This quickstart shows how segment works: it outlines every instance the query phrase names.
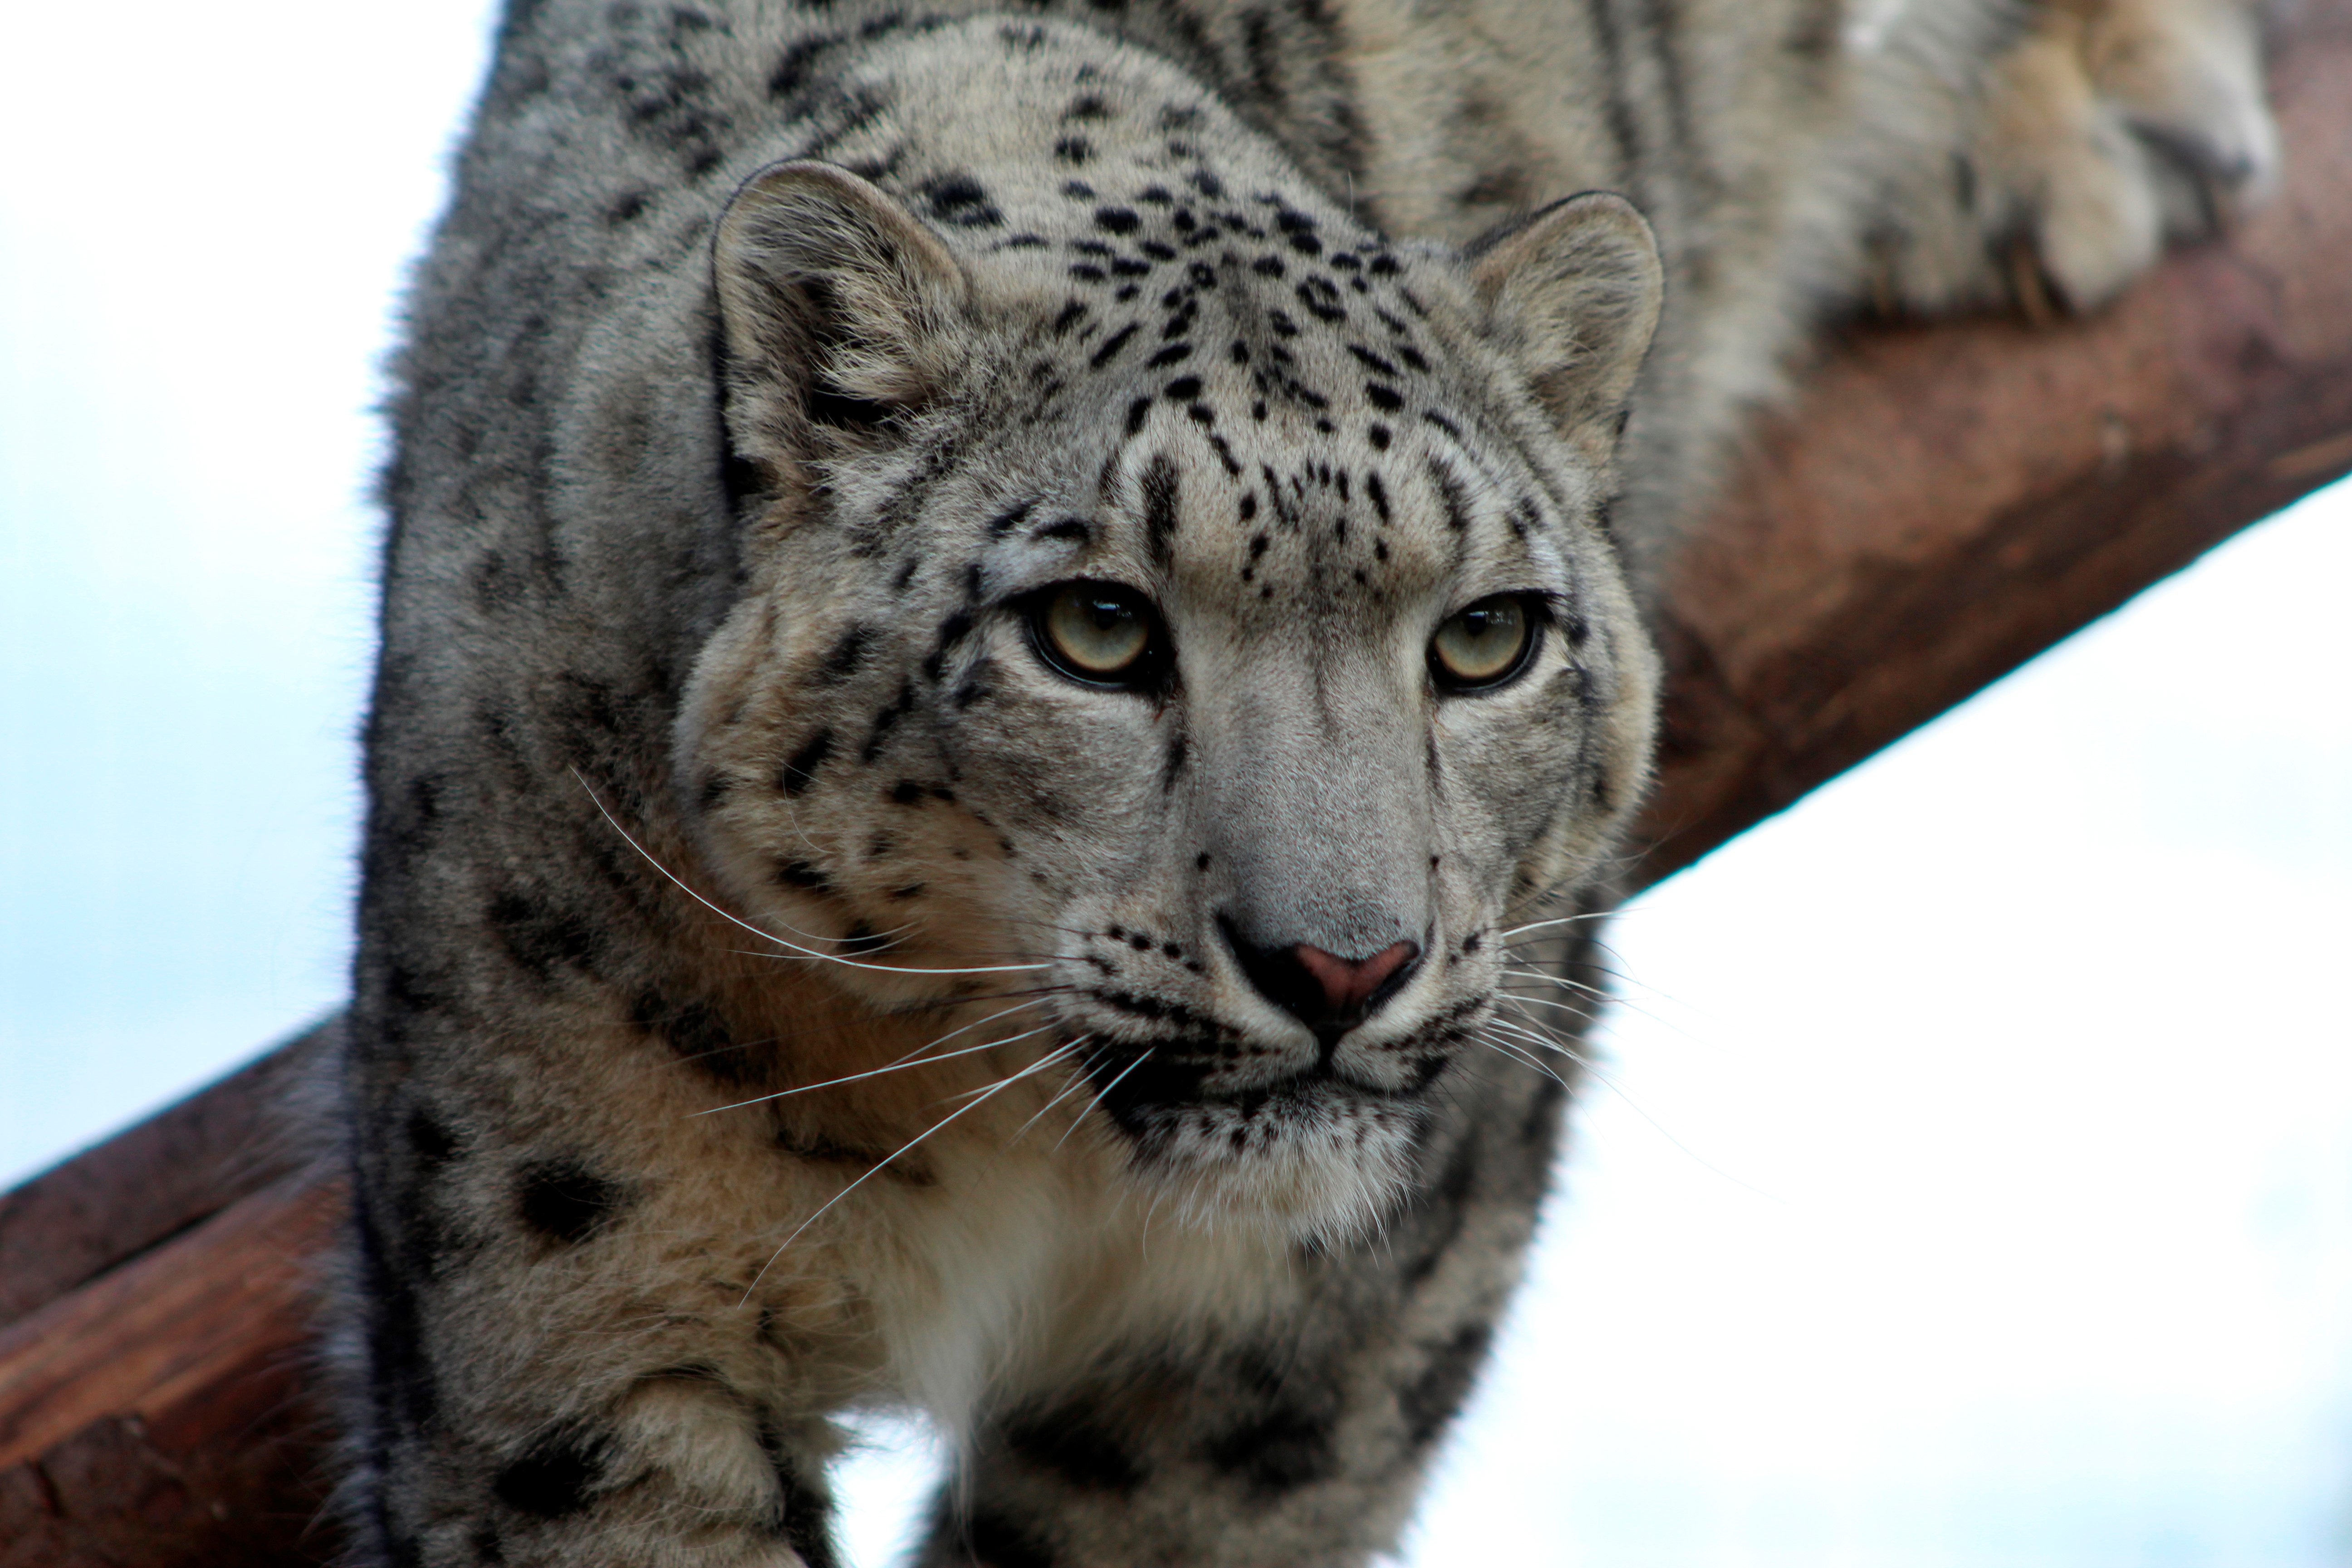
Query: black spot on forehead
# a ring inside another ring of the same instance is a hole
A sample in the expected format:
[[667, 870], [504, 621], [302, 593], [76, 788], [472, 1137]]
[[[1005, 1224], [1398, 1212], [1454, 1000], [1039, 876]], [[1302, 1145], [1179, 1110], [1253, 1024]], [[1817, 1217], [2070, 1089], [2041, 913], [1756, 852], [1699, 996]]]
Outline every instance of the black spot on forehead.
[[1122, 327], [1096, 350], [1089, 361], [1090, 368], [1100, 370], [1133, 338], [1139, 329], [1138, 323], [1130, 321]]
[[1112, 205], [1107, 205], [1097, 208], [1093, 217], [1097, 226], [1109, 233], [1124, 236], [1134, 232], [1140, 226], [1140, 218], [1132, 209]]
[[1155, 561], [1165, 562], [1170, 556], [1172, 539], [1179, 523], [1179, 471], [1176, 464], [1167, 454], [1155, 454], [1145, 466], [1139, 482], [1149, 548]]
[[1312, 276], [1299, 281], [1294, 291], [1300, 302], [1318, 319], [1328, 324], [1347, 321], [1347, 312], [1339, 291], [1328, 279], [1318, 276]]
[[972, 227], [1002, 226], [1003, 215], [976, 179], [965, 172], [950, 172], [933, 177], [917, 185], [917, 192], [929, 203], [929, 216], [935, 220], [953, 226]]
[[1448, 463], [1433, 456], [1426, 463], [1426, 471], [1440, 499], [1449, 528], [1458, 532], [1466, 531], [1472, 520], [1467, 488]]

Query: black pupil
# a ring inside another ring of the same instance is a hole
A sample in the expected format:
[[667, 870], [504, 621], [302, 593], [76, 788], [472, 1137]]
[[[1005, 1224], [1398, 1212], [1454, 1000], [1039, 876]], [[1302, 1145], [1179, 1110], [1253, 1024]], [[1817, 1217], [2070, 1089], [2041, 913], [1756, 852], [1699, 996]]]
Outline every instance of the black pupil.
[[1086, 611], [1095, 630], [1108, 632], [1134, 622], [1136, 616], [1134, 605], [1121, 600], [1106, 596], [1088, 596], [1085, 602]]

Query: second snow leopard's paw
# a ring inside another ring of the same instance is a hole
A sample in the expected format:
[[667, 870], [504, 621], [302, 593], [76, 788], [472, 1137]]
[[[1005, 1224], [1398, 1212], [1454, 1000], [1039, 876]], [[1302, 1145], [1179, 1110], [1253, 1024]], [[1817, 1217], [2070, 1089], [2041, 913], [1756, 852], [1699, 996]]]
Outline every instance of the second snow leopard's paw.
[[2278, 183], [2278, 136], [2263, 94], [2259, 16], [2248, 0], [2049, 0], [2021, 37], [1994, 61], [1953, 186], [1957, 208], [1944, 221], [1912, 226], [1912, 234], [1941, 234], [1950, 244], [1912, 244], [1890, 258], [1892, 294], [1912, 310], [2011, 302], [2032, 316], [2099, 307], [2155, 261], [2166, 242], [2206, 238], [2264, 199]]

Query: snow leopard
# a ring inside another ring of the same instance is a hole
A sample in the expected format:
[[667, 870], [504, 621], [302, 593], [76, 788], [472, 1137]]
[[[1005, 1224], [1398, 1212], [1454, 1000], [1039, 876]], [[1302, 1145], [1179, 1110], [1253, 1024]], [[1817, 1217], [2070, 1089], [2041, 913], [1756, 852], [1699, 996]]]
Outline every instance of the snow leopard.
[[953, 1446], [916, 1559], [929, 1566], [1359, 1564], [1392, 1549], [1516, 1284], [1605, 975], [1593, 946], [1649, 773], [1661, 673], [1643, 617], [1675, 535], [1812, 322], [1835, 310], [2096, 310], [2158, 255], [2258, 201], [2277, 170], [2252, 11], [2215, 0], [511, 0], [397, 362], [353, 1006], [337, 1077], [352, 1200], [333, 1313], [352, 1552], [366, 1564], [835, 1565], [830, 1467], [850, 1413], [919, 1411]]

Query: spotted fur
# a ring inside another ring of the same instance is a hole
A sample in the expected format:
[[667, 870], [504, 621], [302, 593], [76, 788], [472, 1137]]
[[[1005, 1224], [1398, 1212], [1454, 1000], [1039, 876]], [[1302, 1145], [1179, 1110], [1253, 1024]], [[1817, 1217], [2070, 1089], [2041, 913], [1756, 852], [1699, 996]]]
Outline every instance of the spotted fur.
[[[372, 1563], [828, 1565], [833, 1416], [878, 1404], [927, 1409], [959, 1446], [921, 1559], [933, 1564], [1349, 1563], [1391, 1545], [1511, 1289], [1558, 1138], [1593, 913], [1647, 773], [1658, 669], [1638, 613], [1644, 582], [1741, 407], [1768, 393], [1794, 327], [1823, 301], [2093, 306], [2178, 233], [2257, 195], [2273, 160], [2244, 15], [2221, 0], [1131, 0], [1080, 5], [516, 3], [417, 300], [398, 402], [355, 1005], [344, 1071], [355, 1197], [341, 1312], [354, 1534]], [[1117, 679], [1075, 667], [1047, 612], [1076, 584], [1147, 628]], [[1522, 658], [1473, 682], [1444, 665], [1439, 630], [1496, 603], [1530, 628]]]

